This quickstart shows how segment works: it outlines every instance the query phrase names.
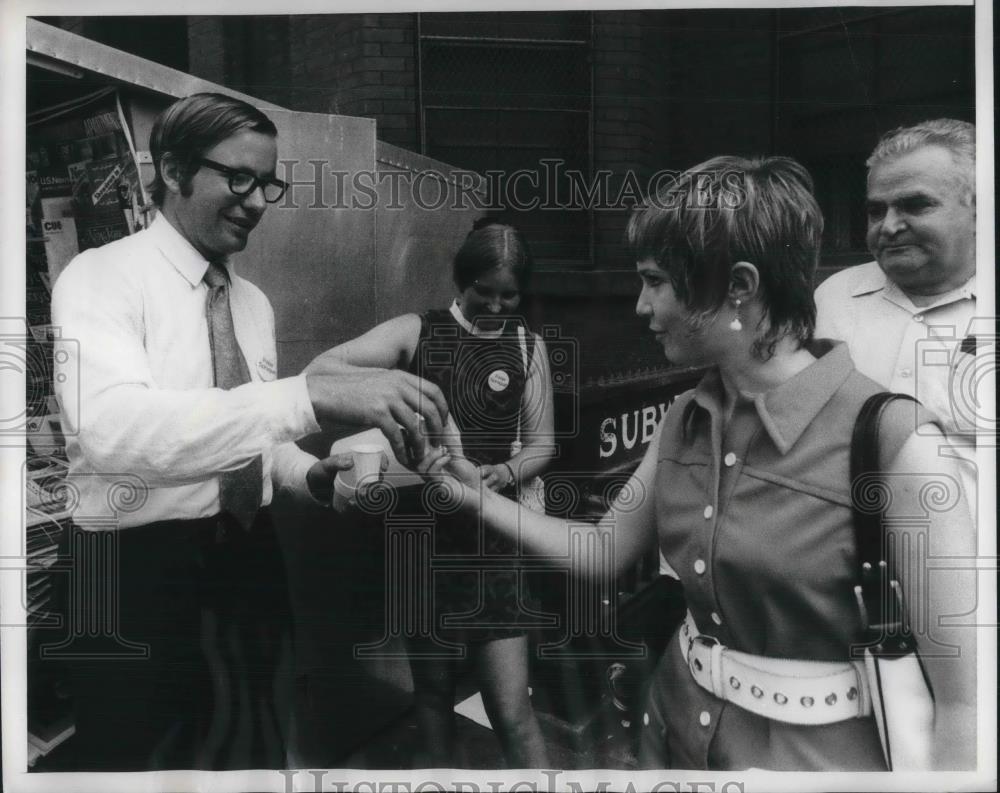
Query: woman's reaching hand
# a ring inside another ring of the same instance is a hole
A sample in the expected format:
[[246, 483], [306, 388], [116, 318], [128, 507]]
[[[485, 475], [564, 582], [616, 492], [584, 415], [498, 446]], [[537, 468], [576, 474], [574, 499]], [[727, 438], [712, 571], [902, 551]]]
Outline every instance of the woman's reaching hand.
[[512, 483], [513, 479], [512, 473], [508, 465], [502, 464], [493, 465], [485, 464], [478, 467], [479, 475], [483, 483], [486, 487], [495, 492], [499, 492]]

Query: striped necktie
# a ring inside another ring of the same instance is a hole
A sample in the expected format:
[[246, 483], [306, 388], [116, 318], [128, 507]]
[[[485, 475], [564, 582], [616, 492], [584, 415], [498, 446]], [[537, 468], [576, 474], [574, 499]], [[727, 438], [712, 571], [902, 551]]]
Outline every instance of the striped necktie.
[[[237, 343], [230, 305], [229, 275], [221, 264], [211, 263], [203, 278], [209, 288], [206, 311], [216, 388], [229, 389], [250, 382], [250, 374], [244, 357]], [[220, 473], [220, 510], [231, 514], [243, 528], [249, 530], [260, 507], [263, 491], [262, 481], [263, 471], [262, 457], [258, 455], [241, 469]]]

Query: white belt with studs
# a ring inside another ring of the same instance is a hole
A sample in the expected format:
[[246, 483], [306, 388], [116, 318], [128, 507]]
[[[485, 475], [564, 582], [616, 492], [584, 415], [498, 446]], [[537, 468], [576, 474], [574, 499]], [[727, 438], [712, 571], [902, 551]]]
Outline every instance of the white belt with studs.
[[863, 662], [829, 662], [785, 659], [748, 654], [727, 648], [712, 637], [700, 634], [689, 611], [679, 633], [682, 655], [695, 681], [704, 689], [720, 698], [761, 716], [783, 722], [808, 725], [826, 724], [871, 715], [871, 702]]

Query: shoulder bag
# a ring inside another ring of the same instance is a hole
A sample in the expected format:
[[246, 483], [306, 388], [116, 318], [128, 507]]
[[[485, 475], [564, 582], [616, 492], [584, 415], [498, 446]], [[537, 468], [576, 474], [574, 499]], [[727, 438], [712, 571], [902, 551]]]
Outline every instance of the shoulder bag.
[[852, 649], [852, 656], [863, 655], [874, 713], [888, 770], [917, 771], [930, 769], [934, 707], [932, 691], [911, 632], [900, 584], [892, 562], [885, 523], [884, 502], [879, 491], [872, 500], [861, 497], [866, 490], [885, 488], [879, 457], [879, 423], [886, 406], [896, 399], [912, 399], [904, 395], [882, 392], [871, 397], [865, 402], [858, 417], [852, 438], [850, 462], [852, 507], [858, 566], [858, 582], [854, 590], [864, 629], [863, 646]]

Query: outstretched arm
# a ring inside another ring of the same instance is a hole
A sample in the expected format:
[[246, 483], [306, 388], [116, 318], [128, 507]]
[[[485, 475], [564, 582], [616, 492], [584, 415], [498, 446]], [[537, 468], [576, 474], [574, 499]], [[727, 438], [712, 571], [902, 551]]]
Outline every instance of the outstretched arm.
[[363, 334], [328, 350], [316, 357], [304, 370], [304, 374], [337, 374], [362, 368], [408, 369], [415, 351], [420, 333], [420, 317], [415, 314], [405, 314], [382, 323]]
[[[477, 469], [466, 461], [440, 451], [432, 454], [421, 463], [420, 470], [430, 479], [438, 481], [450, 490], [453, 500], [492, 529], [516, 540], [520, 537], [534, 552], [570, 559], [575, 571], [582, 574], [597, 575], [605, 557], [601, 550], [607, 542], [612, 542], [614, 571], [621, 572], [635, 562], [655, 541], [655, 509], [653, 492], [660, 436], [658, 432], [638, 468], [624, 487], [609, 510], [596, 525], [550, 517], [522, 508], [516, 503], [493, 492], [479, 481]], [[571, 538], [578, 537], [580, 553], [572, 553]], [[452, 476], [440, 478], [443, 471], [448, 471]], [[449, 452], [453, 446], [445, 440]]]

